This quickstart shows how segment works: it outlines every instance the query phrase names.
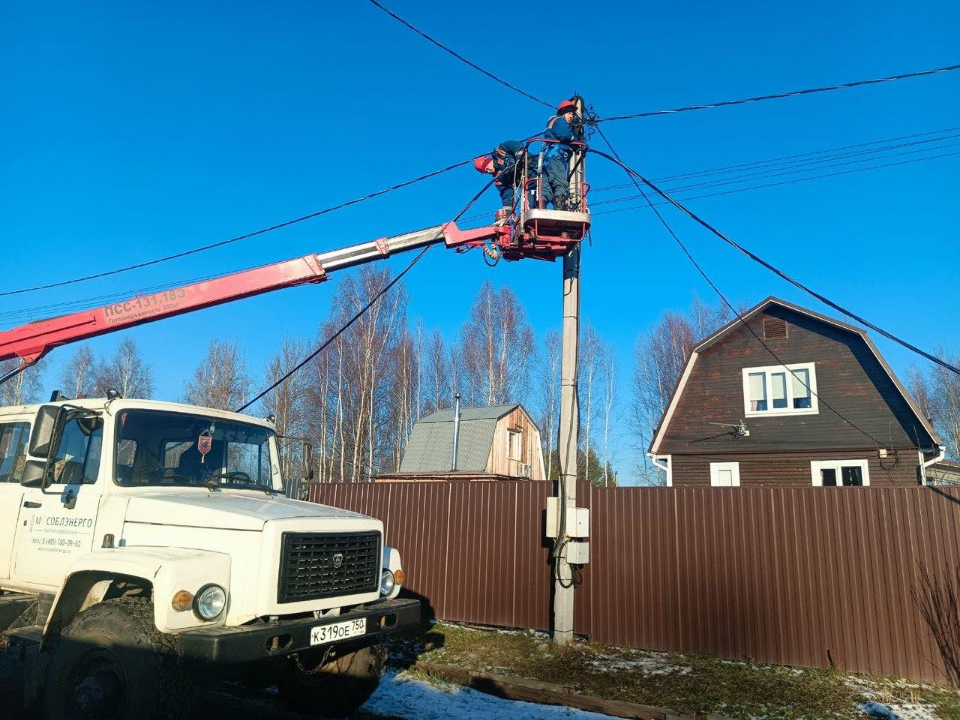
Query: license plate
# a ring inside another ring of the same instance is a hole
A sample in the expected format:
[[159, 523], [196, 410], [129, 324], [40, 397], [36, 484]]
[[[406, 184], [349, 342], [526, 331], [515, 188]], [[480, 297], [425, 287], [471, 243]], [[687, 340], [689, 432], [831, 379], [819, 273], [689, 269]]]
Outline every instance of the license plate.
[[366, 618], [362, 618], [343, 622], [314, 627], [311, 630], [311, 634], [310, 639], [311, 645], [315, 645], [334, 642], [353, 637], [364, 635], [366, 632]]

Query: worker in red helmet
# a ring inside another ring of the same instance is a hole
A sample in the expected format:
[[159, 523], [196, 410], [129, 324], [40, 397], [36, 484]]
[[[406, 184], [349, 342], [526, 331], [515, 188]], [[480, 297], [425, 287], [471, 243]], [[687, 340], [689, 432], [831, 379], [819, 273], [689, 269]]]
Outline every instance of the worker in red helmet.
[[474, 167], [479, 172], [493, 175], [495, 184], [500, 194], [502, 207], [508, 216], [513, 211], [516, 195], [516, 190], [522, 182], [522, 165], [525, 148], [524, 143], [517, 141], [508, 140], [500, 143], [491, 154], [478, 157], [474, 161]]
[[569, 144], [581, 139], [574, 127], [574, 119], [577, 113], [577, 106], [572, 100], [565, 100], [558, 106], [556, 115], [550, 119], [544, 132], [544, 137], [555, 142], [545, 143], [542, 155], [543, 179], [541, 186], [541, 198], [543, 206], [552, 204], [554, 209], [561, 210], [572, 209], [569, 196], [569, 183], [567, 172], [574, 148]]

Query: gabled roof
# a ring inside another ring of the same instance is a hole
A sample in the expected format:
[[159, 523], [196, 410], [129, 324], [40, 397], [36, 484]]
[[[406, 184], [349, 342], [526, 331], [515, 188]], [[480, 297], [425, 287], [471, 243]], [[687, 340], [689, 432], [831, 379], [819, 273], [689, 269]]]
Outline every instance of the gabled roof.
[[[461, 422], [472, 420], [489, 419], [498, 419], [508, 414], [521, 405], [518, 403], [483, 407], [461, 408], [460, 415]], [[444, 408], [418, 420], [419, 423], [452, 422], [454, 417], [454, 408]]]
[[772, 306], [778, 306], [858, 336], [867, 346], [899, 392], [918, 421], [937, 445], [942, 444], [929, 420], [924, 416], [909, 393], [895, 374], [865, 331], [858, 327], [775, 297], [770, 296], [703, 340], [693, 349], [650, 446], [649, 453], [656, 454], [665, 434], [691, 371], [700, 353], [708, 349], [736, 329], [742, 327], [742, 321], [747, 322]]
[[[436, 412], [417, 421], [412, 430], [400, 467], [400, 473], [417, 472], [449, 472], [452, 458], [454, 409], [448, 408]], [[456, 471], [478, 473], [485, 472], [498, 420], [522, 406], [516, 403], [489, 407], [461, 408]]]

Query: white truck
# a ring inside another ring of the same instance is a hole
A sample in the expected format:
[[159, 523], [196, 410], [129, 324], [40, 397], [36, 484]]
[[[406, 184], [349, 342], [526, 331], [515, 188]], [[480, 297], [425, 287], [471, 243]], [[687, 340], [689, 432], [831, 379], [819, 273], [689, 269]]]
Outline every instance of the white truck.
[[[387, 656], [380, 642], [385, 635], [420, 623], [419, 601], [397, 598], [403, 578], [398, 551], [383, 545], [383, 523], [371, 517], [285, 497], [291, 484], [281, 477], [277, 433], [273, 423], [244, 415], [179, 404], [113, 397], [0, 408], [0, 628], [26, 659], [28, 703], [46, 718], [178, 718], [187, 710], [195, 684], [215, 678], [233, 678], [265, 687], [277, 685], [281, 696], [300, 712], [319, 717], [339, 716], [362, 704], [376, 688]], [[309, 480], [310, 447], [304, 443], [304, 480]]]

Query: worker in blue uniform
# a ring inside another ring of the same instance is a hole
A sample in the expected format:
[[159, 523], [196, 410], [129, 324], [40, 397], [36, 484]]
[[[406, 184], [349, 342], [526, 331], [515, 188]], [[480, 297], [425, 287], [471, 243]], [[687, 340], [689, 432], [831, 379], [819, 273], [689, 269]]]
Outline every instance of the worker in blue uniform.
[[525, 149], [524, 143], [518, 141], [508, 140], [500, 143], [494, 151], [489, 155], [480, 156], [474, 160], [474, 167], [479, 172], [493, 175], [495, 185], [500, 193], [502, 209], [501, 214], [505, 211], [507, 217], [512, 212], [515, 202], [516, 190], [522, 182], [522, 166]]
[[550, 119], [544, 132], [544, 137], [555, 142], [544, 143], [542, 154], [543, 178], [541, 188], [541, 198], [543, 207], [551, 203], [556, 210], [572, 209], [569, 196], [569, 182], [567, 173], [573, 150], [571, 143], [579, 139], [573, 127], [577, 106], [573, 101], [567, 100], [558, 105], [557, 114]]

